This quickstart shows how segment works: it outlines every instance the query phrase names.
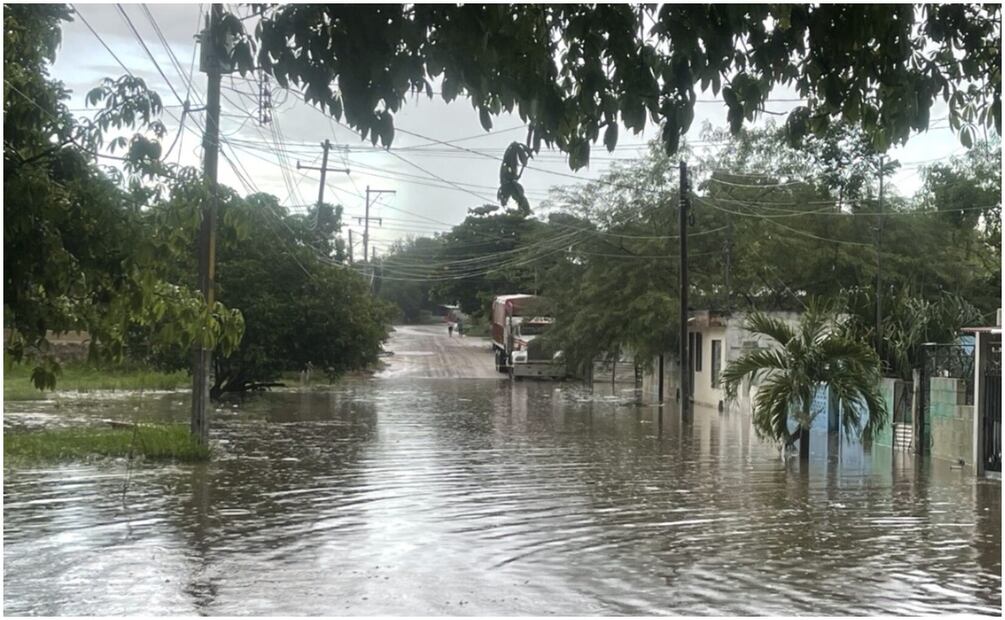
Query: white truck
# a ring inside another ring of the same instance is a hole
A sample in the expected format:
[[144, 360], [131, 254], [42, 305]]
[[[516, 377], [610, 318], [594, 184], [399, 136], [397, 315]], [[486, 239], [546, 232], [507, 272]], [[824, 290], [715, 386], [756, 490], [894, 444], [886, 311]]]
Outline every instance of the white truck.
[[507, 373], [514, 379], [528, 377], [562, 379], [566, 376], [565, 367], [557, 355], [547, 356], [541, 347], [531, 347], [531, 342], [546, 331], [554, 322], [553, 317], [543, 316], [535, 312], [540, 303], [538, 296], [523, 294], [497, 296], [493, 301], [492, 310], [492, 339], [497, 371]]

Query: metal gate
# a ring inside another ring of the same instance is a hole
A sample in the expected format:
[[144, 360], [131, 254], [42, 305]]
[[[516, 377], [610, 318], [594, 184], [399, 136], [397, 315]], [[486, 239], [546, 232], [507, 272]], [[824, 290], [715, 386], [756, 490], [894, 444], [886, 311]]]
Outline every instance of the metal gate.
[[989, 348], [989, 355], [984, 367], [982, 379], [984, 397], [982, 414], [983, 424], [983, 448], [984, 470], [1001, 472], [1002, 441], [1001, 412], [1002, 399], [1001, 384], [1001, 372], [1002, 368], [1001, 351], [1001, 342], [1000, 338], [995, 342], [991, 342]]

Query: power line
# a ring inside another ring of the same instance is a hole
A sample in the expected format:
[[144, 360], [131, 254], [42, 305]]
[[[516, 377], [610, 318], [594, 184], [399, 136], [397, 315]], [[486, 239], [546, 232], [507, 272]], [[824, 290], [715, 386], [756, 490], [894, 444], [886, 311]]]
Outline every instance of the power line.
[[176, 90], [171, 82], [167, 77], [154, 56], [135, 27], [131, 19], [123, 8], [121, 4], [116, 4], [117, 9], [131, 31], [144, 50], [147, 55], [151, 60], [155, 68], [180, 103], [184, 104], [184, 101]]
[[115, 53], [107, 44], [104, 40], [89, 23], [83, 15], [75, 5], [70, 5], [74, 12], [76, 14], [104, 48], [126, 72], [130, 76], [136, 78], [133, 74]]

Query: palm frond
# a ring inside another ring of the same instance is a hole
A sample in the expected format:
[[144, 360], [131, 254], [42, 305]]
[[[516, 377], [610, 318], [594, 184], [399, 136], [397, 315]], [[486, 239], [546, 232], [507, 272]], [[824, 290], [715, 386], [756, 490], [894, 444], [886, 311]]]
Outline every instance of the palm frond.
[[781, 374], [775, 374], [768, 378], [759, 388], [754, 403], [753, 420], [755, 429], [760, 437], [765, 437], [784, 442], [789, 439], [788, 420], [794, 405], [794, 386], [789, 376]]
[[796, 337], [796, 333], [790, 325], [780, 319], [768, 315], [760, 312], [753, 312], [747, 316], [745, 323], [745, 329], [754, 333], [764, 335], [770, 337], [783, 347]]
[[759, 377], [772, 371], [781, 371], [787, 368], [788, 361], [785, 355], [776, 350], [765, 350], [761, 349], [747, 352], [737, 359], [729, 363], [726, 368], [722, 370], [719, 377], [720, 383], [726, 393], [727, 399], [731, 400], [735, 399], [739, 387], [746, 378], [752, 382], [756, 381]]
[[821, 342], [828, 336], [830, 317], [822, 311], [816, 304], [812, 304], [800, 319], [798, 330], [802, 345], [805, 347], [811, 348]]
[[840, 335], [834, 334], [822, 341], [818, 347], [820, 358], [830, 366], [847, 367], [859, 369], [863, 372], [869, 368], [879, 370], [879, 359], [874, 349], [864, 342]]
[[[882, 398], [879, 389], [881, 377], [878, 371], [878, 365], [871, 368], [837, 367], [829, 377], [828, 384], [842, 411], [842, 431], [847, 438], [851, 438], [860, 428], [864, 438], [870, 438], [885, 426], [888, 416], [885, 403]], [[861, 417], [863, 414], [868, 416], [863, 426]]]

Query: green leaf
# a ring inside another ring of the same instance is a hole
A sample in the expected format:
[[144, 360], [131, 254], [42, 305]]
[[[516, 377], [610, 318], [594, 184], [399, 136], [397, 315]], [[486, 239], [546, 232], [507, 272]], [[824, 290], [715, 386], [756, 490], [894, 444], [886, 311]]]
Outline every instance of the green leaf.
[[619, 128], [617, 122], [610, 122], [604, 134], [604, 142], [605, 146], [609, 152], [614, 152], [618, 139], [618, 134]]
[[389, 148], [393, 142], [394, 134], [394, 128], [393, 115], [387, 111], [383, 111], [380, 117], [380, 137], [381, 143], [385, 148]]
[[959, 134], [961, 143], [964, 147], [968, 149], [972, 148], [973, 144], [972, 128], [969, 124], [963, 126]]
[[587, 140], [581, 138], [577, 138], [570, 142], [569, 155], [569, 162], [570, 166], [573, 170], [577, 170], [588, 165], [590, 156], [590, 146]]

